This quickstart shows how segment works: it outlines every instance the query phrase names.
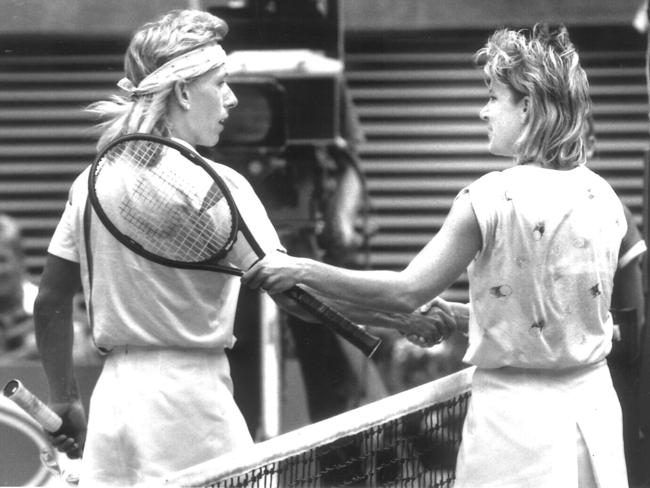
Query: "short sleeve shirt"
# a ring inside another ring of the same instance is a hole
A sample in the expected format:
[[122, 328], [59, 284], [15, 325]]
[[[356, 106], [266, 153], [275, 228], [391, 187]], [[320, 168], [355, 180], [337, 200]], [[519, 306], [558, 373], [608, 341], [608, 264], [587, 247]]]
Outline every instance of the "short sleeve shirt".
[[583, 165], [567, 172], [526, 165], [487, 174], [466, 188], [481, 231], [482, 248], [468, 268], [470, 287], [470, 336], [465, 361], [487, 369], [508, 366], [527, 368], [562, 368], [594, 363], [604, 359], [611, 348], [612, 322], [609, 311], [614, 273], [617, 267], [620, 245], [627, 226], [621, 202], [608, 183]]
[[[88, 168], [73, 182], [65, 209], [48, 248], [48, 252], [61, 258], [80, 263], [85, 298], [87, 303], [92, 302], [91, 324], [95, 343], [103, 348], [128, 345], [148, 347], [176, 347], [187, 348], [230, 347], [234, 345], [233, 325], [240, 286], [240, 277], [211, 271], [179, 269], [161, 265], [141, 257], [119, 243], [104, 227], [92, 211], [90, 229], [93, 283], [90, 287], [83, 227], [83, 216], [88, 194]], [[246, 179], [231, 168], [212, 162], [214, 168], [227, 183], [243, 217], [264, 253], [283, 248], [262, 204]], [[258, 258], [249, 247], [240, 241], [231, 255], [231, 264], [245, 268]]]

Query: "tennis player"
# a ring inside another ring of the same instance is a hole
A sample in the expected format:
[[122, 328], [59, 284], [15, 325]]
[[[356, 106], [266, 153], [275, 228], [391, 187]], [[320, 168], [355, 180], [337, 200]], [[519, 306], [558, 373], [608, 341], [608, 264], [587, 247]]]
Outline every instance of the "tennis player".
[[[50, 243], [35, 308], [37, 342], [50, 388], [50, 405], [63, 419], [62, 431], [51, 436], [54, 446], [71, 457], [83, 456], [80, 486], [138, 486], [252, 443], [245, 421], [233, 398], [229, 364], [223, 349], [234, 345], [233, 323], [241, 280], [221, 273], [166, 267], [144, 259], [120, 244], [102, 225], [88, 206], [88, 169], [73, 182], [65, 209]], [[118, 83], [124, 93], [110, 101], [97, 102], [88, 108], [105, 120], [98, 146], [102, 147], [119, 136], [137, 132], [169, 137], [191, 148], [215, 145], [237, 100], [226, 81], [226, 55], [220, 44], [227, 32], [225, 21], [199, 10], [175, 10], [139, 28], [128, 45], [125, 62], [126, 77]], [[84, 292], [95, 346], [106, 354], [103, 370], [92, 395], [88, 421], [79, 396], [72, 356], [73, 332], [71, 318], [72, 298], [81, 286]], [[242, 214], [265, 253], [283, 248], [265, 210], [247, 181], [231, 168], [214, 163], [227, 182]], [[435, 321], [415, 318], [407, 327], [384, 314], [394, 327], [439, 339]], [[257, 256], [246, 255], [235, 245], [235, 265], [253, 261]], [[300, 314], [295, 304], [276, 297], [289, 310]]]
[[345, 270], [310, 260], [275, 253], [253, 267], [243, 278], [250, 287], [260, 286], [273, 293], [300, 282], [333, 297], [343, 296], [358, 303], [386, 310], [410, 311], [441, 293], [467, 268], [470, 286], [469, 345], [464, 361], [476, 365], [472, 398], [465, 424], [457, 465], [455, 488], [482, 488], [627, 487], [620, 409], [605, 359], [612, 346], [613, 324], [609, 309], [621, 241], [627, 229], [622, 205], [610, 185], [583, 165], [586, 159], [583, 128], [590, 103], [588, 81], [566, 29], [536, 25], [530, 32], [499, 29], [475, 55], [485, 74], [490, 98], [479, 114], [488, 126], [489, 152], [512, 158], [514, 167], [485, 175], [460, 191], [441, 230], [402, 272]]

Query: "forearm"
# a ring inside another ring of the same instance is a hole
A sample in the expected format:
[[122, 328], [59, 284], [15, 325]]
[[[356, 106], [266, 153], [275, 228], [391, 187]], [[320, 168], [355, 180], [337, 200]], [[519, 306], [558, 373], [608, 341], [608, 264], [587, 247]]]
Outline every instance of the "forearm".
[[345, 301], [336, 301], [330, 305], [334, 307], [351, 320], [361, 325], [391, 329], [401, 333], [406, 334], [411, 332], [418, 318], [415, 314], [409, 313], [386, 312], [378, 310], [360, 307]]
[[[357, 304], [342, 300], [333, 298], [309, 287], [302, 286], [305, 290], [328, 306], [334, 309], [352, 321], [358, 324], [372, 326], [388, 328], [404, 333], [410, 330], [410, 321], [414, 314], [385, 312], [373, 309], [361, 307]], [[321, 320], [314, 316], [294, 300], [282, 294], [272, 295], [275, 302], [286, 312], [298, 317], [307, 322], [315, 323]]]
[[72, 319], [73, 301], [75, 293], [80, 289], [80, 276], [78, 263], [70, 261], [48, 254], [46, 263], [39, 287], [39, 292], [34, 305], [34, 314], [36, 341], [50, 389], [51, 402], [69, 403], [78, 399], [79, 395], [73, 367], [73, 350], [74, 332]]
[[394, 330], [403, 334], [410, 333], [413, 326], [413, 314], [403, 313], [393, 313], [361, 308], [348, 309], [345, 307], [341, 307], [341, 311], [347, 315], [352, 320], [360, 324], [373, 327], [379, 327]]
[[343, 300], [332, 300], [309, 288], [310, 293], [357, 324], [373, 327], [379, 327], [393, 330], [407, 336], [416, 336], [422, 340], [421, 345], [429, 347], [449, 337], [454, 330], [454, 325], [437, 311], [425, 315], [419, 312], [409, 313], [393, 313], [372, 309], [360, 307], [356, 304]]
[[366, 270], [355, 270], [336, 267], [317, 261], [309, 259], [300, 259], [299, 281], [320, 294], [333, 300], [347, 302], [352, 307], [358, 307], [391, 313], [411, 313], [418, 305], [411, 297], [408, 284], [403, 279], [401, 273], [392, 271]]
[[241, 280], [252, 289], [260, 287], [271, 293], [278, 293], [298, 284], [303, 284], [335, 300], [345, 300], [361, 307], [392, 313], [409, 313], [443, 291], [454, 282], [475, 256], [481, 245], [480, 230], [468, 198], [461, 195], [457, 198], [443, 227], [429, 243], [422, 249], [403, 271], [355, 270], [340, 268], [307, 258], [298, 258], [278, 253], [269, 254], [245, 272]]
[[79, 399], [79, 392], [75, 375], [72, 355], [74, 336], [74, 331], [72, 323], [72, 301], [57, 305], [40, 302], [35, 306], [35, 327], [37, 344], [50, 390], [51, 401], [58, 403], [69, 403]]

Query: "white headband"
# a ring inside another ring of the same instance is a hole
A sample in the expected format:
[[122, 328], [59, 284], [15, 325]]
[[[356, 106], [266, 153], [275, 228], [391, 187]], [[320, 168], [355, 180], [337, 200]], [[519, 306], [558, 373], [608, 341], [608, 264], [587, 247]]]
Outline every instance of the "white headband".
[[225, 64], [227, 57], [225, 52], [219, 44], [210, 43], [180, 55], [162, 65], [143, 79], [136, 88], [128, 78], [123, 78], [116, 84], [122, 89], [134, 96], [149, 94], [160, 91], [177, 81], [193, 78]]

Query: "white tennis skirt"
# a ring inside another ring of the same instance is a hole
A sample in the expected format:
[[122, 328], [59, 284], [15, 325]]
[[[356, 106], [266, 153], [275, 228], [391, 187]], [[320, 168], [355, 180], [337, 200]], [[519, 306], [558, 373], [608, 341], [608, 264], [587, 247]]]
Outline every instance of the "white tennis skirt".
[[228, 359], [223, 351], [128, 348], [115, 348], [107, 358], [91, 400], [87, 440], [83, 456], [80, 486], [85, 488], [137, 486], [154, 482], [171, 473], [209, 460], [237, 448], [250, 447], [253, 443], [244, 419], [233, 398]]
[[458, 458], [455, 488], [575, 488], [587, 486], [602, 488], [628, 488], [624, 456], [621, 411], [606, 361], [591, 366], [564, 371], [521, 370], [517, 368], [477, 369], [473, 378], [472, 395], [463, 430], [463, 438]]

